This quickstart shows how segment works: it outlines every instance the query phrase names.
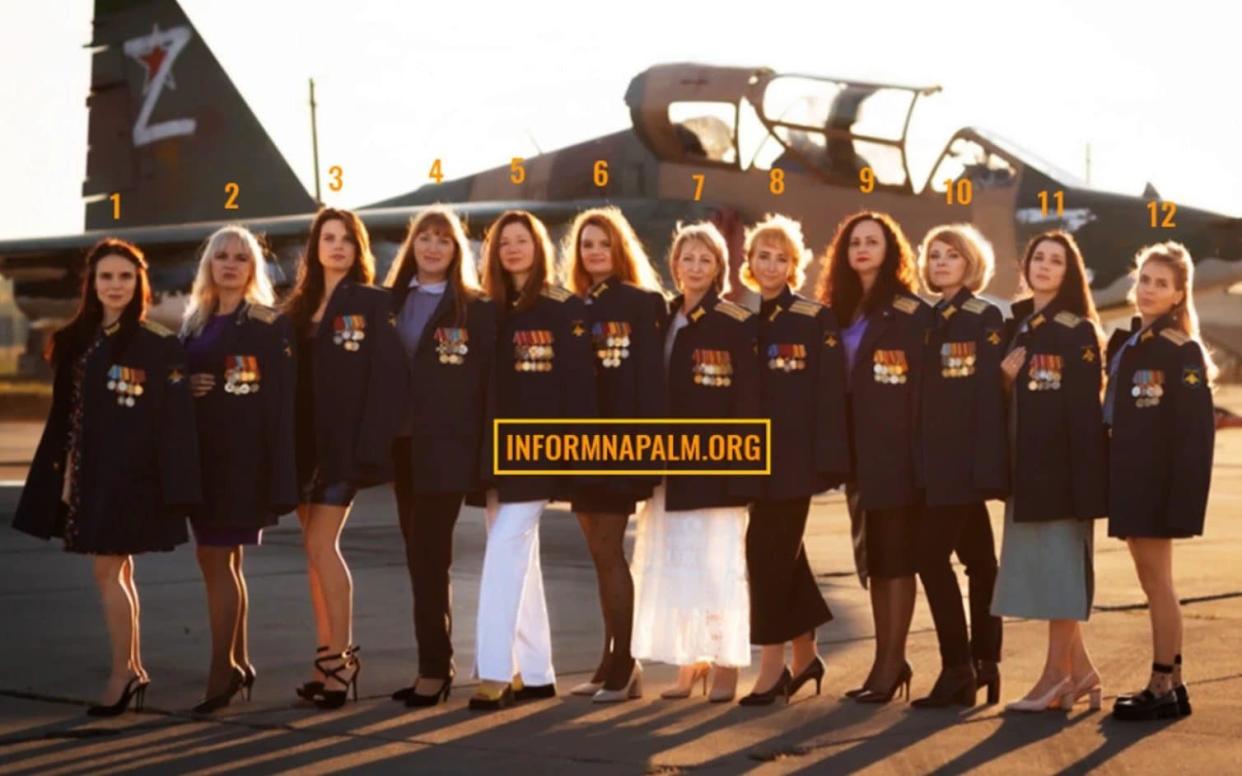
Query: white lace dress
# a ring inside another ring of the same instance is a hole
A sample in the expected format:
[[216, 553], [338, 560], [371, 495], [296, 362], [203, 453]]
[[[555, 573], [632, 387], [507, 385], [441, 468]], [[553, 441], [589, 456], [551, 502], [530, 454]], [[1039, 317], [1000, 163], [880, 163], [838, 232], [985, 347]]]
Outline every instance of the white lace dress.
[[633, 657], [678, 665], [707, 661], [724, 666], [744, 667], [750, 664], [749, 623], [749, 597], [746, 572], [745, 539], [748, 515], [744, 506], [668, 512], [664, 511], [664, 487], [659, 486], [639, 516], [636, 542], [631, 566], [635, 585], [635, 611], [632, 644]]

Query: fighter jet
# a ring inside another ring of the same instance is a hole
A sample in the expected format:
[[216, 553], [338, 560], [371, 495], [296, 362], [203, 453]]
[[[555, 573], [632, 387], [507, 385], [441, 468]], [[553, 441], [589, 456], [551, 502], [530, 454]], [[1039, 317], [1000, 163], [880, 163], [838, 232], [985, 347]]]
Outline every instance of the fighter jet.
[[[1019, 287], [1016, 260], [1030, 235], [1055, 226], [1075, 233], [1086, 257], [1098, 306], [1123, 314], [1132, 258], [1140, 246], [1157, 240], [1178, 239], [1196, 256], [1198, 293], [1207, 335], [1228, 366], [1242, 351], [1242, 335], [1226, 321], [1242, 319], [1242, 297], [1226, 290], [1242, 280], [1242, 220], [1165, 201], [1152, 186], [1138, 198], [1096, 190], [986, 131], [965, 127], [949, 137], [925, 181], [911, 175], [909, 131], [917, 104], [934, 98], [941, 88], [776, 73], [764, 67], [725, 67], [686, 63], [656, 65], [635, 76], [624, 96], [633, 124], [628, 129], [456, 179], [436, 181], [357, 210], [371, 232], [382, 271], [394, 255], [411, 217], [426, 204], [450, 203], [466, 217], [473, 240], [503, 209], [532, 209], [560, 236], [577, 211], [610, 203], [624, 210], [653, 256], [662, 256], [677, 221], [712, 220], [732, 244], [736, 274], [744, 226], [772, 211], [802, 220], [811, 248], [821, 254], [841, 218], [864, 207], [893, 213], [914, 241], [940, 222], [971, 221], [993, 241], [1000, 265], [990, 293], [1003, 302]], [[289, 280], [317, 206], [175, 0], [95, 0], [84, 233], [0, 242], [0, 272], [13, 281], [17, 306], [33, 321], [24, 367], [35, 370], [43, 339], [71, 310], [79, 290], [82, 252], [101, 236], [114, 234], [141, 245], [151, 261], [157, 318], [174, 323], [182, 310], [203, 238], [225, 223], [242, 223], [264, 237], [281, 277]]]

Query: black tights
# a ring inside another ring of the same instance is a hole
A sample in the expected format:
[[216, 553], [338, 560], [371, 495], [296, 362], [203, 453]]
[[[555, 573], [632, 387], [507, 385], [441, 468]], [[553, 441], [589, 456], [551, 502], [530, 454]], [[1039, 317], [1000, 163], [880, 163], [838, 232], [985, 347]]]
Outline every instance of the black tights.
[[626, 684], [632, 671], [631, 640], [634, 599], [633, 581], [624, 552], [624, 538], [629, 515], [619, 514], [584, 513], [577, 515], [596, 569], [601, 607], [605, 626], [604, 651], [591, 681], [603, 682], [606, 689], [622, 689]]

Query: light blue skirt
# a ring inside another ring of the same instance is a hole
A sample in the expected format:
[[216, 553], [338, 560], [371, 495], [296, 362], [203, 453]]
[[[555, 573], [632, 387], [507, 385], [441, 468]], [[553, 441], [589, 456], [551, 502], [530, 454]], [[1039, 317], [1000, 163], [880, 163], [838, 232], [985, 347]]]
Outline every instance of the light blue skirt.
[[1006, 505], [1001, 555], [991, 609], [993, 615], [1045, 620], [1088, 620], [1092, 605], [1094, 590], [1093, 555], [1093, 537], [1094, 521], [1069, 519], [1041, 522], [1014, 522], [1012, 499]]

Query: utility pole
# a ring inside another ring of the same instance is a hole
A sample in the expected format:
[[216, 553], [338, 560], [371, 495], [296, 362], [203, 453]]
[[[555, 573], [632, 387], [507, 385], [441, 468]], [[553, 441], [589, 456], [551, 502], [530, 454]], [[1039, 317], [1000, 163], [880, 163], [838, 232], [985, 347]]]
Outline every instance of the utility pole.
[[320, 183], [319, 156], [318, 148], [317, 131], [315, 88], [314, 79], [309, 78], [309, 96], [313, 159], [314, 169], [315, 201], [317, 205], [322, 206]]

